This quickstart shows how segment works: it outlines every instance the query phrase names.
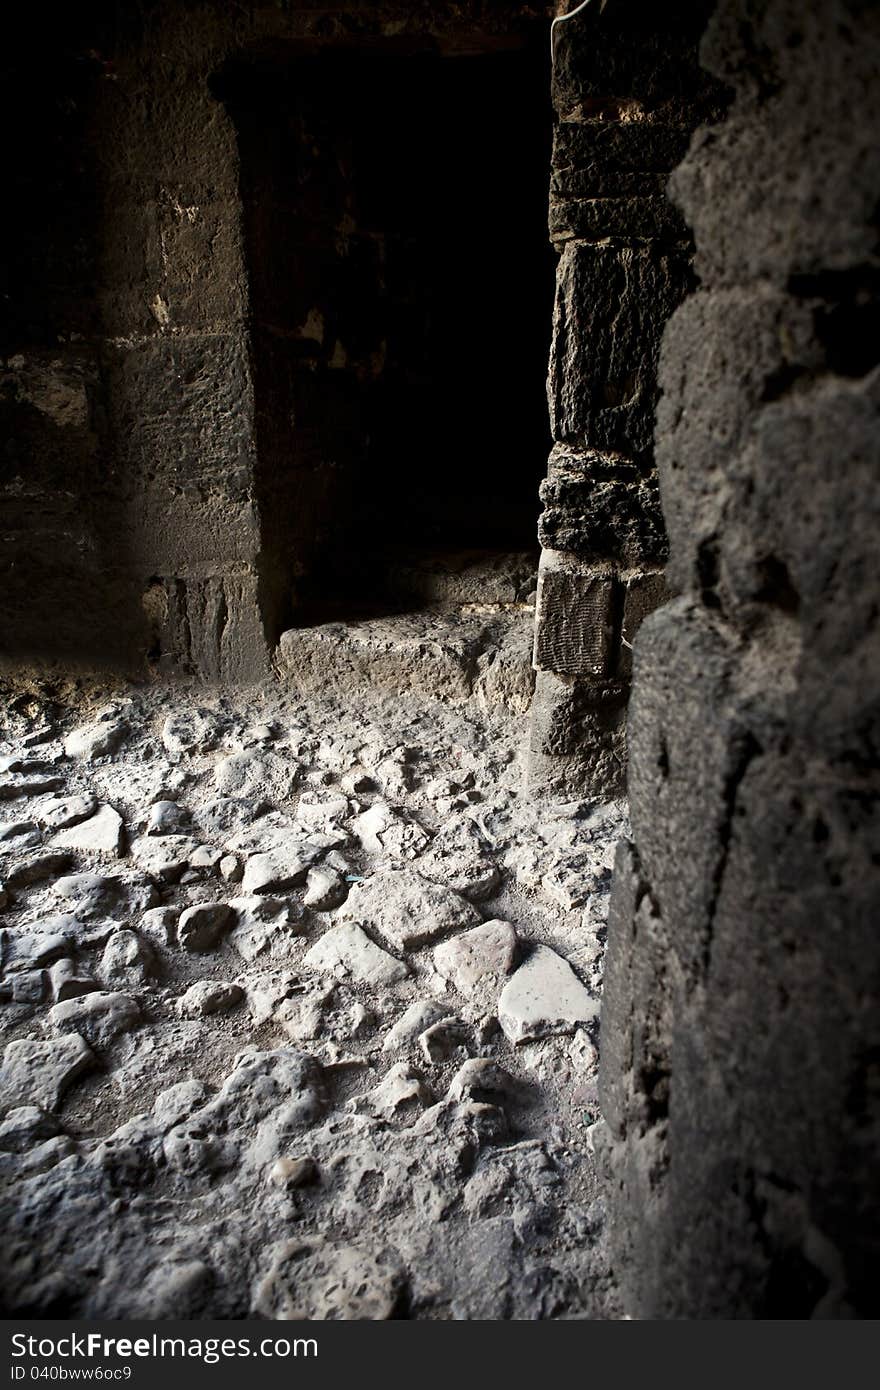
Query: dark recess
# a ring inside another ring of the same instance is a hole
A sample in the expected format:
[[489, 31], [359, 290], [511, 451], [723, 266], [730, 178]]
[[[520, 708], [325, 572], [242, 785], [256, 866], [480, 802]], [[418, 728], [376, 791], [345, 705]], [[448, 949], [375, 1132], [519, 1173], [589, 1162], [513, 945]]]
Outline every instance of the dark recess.
[[546, 211], [551, 115], [546, 93], [546, 43], [472, 57], [337, 51], [295, 60], [283, 69], [253, 60], [214, 80], [238, 130], [250, 285], [259, 454], [258, 486], [275, 578], [292, 602], [280, 619], [301, 622], [335, 607], [348, 614], [389, 596], [381, 591], [386, 559], [396, 552], [531, 549], [536, 545], [538, 490], [550, 444], [544, 388], [556, 260], [547, 242]]

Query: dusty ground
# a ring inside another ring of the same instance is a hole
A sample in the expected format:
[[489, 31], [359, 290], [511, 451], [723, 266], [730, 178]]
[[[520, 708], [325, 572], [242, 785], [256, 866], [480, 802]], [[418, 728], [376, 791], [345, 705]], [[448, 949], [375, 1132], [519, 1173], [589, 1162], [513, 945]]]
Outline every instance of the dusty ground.
[[375, 696], [355, 705], [291, 696], [278, 686], [228, 698], [139, 686], [92, 702], [24, 695], [6, 701], [0, 739], [0, 905], [4, 905], [0, 1017], [6, 1046], [0, 1080], [0, 1176], [4, 1256], [0, 1278], [5, 1311], [77, 1317], [567, 1318], [616, 1316], [589, 1142], [596, 1113], [596, 1027], [608, 889], [615, 842], [626, 831], [624, 807], [529, 802], [520, 792], [524, 719]]

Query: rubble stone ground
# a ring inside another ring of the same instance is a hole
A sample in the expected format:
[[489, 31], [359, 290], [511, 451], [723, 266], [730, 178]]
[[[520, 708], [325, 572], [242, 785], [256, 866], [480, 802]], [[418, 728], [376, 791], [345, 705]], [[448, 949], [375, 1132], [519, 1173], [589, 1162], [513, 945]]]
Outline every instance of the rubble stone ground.
[[108, 698], [23, 696], [6, 702], [0, 733], [0, 1015], [5, 1050], [0, 1078], [0, 1177], [3, 1243], [0, 1297], [7, 1313], [77, 1317], [538, 1319], [617, 1317], [590, 1140], [597, 1117], [596, 1033], [607, 902], [615, 844], [627, 831], [625, 806], [529, 800], [521, 789], [525, 718], [373, 694], [352, 701], [298, 695], [275, 685], [226, 697], [187, 687], [129, 686]]

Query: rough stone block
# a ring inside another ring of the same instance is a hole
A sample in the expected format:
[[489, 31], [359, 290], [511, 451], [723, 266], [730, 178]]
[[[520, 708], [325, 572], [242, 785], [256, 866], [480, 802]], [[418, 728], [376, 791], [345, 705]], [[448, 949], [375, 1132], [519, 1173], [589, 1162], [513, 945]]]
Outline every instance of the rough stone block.
[[562, 253], [558, 274], [548, 393], [554, 437], [582, 449], [593, 448], [636, 454], [651, 449], [655, 406], [658, 394], [656, 370], [663, 327], [687, 290], [689, 256], [651, 246], [624, 247], [571, 242]]
[[642, 622], [659, 608], [671, 597], [663, 571], [630, 576], [625, 582], [620, 650], [618, 656], [617, 675], [619, 679], [628, 679], [632, 670], [632, 646]]
[[690, 238], [684, 219], [661, 191], [639, 196], [615, 196], [555, 198], [551, 204], [549, 222], [550, 238], [559, 247], [569, 241], [597, 241], [607, 237], [629, 240], [659, 239], [667, 243], [689, 245]]
[[105, 331], [116, 336], [153, 335], [165, 330], [215, 331], [242, 323], [246, 310], [245, 277], [240, 244], [241, 209], [237, 201], [218, 199], [214, 190], [203, 185], [162, 185], [156, 198], [156, 186], [137, 180], [117, 180], [110, 186], [114, 212], [103, 245], [100, 301]]
[[652, 615], [643, 625], [635, 656], [634, 681], [629, 711], [629, 781], [634, 835], [646, 879], [664, 917], [676, 924], [678, 954], [694, 983], [702, 977], [716, 891], [716, 877], [722, 867], [732, 811], [731, 795], [754, 749], [732, 687], [733, 652], [702, 609], [680, 598]]
[[119, 464], [135, 479], [147, 482], [164, 495], [182, 493], [203, 501], [207, 493], [232, 502], [246, 499], [253, 485], [254, 458], [252, 389], [247, 344], [243, 331], [223, 333], [162, 336], [104, 348], [110, 425]]
[[537, 669], [575, 676], [602, 677], [609, 675], [612, 648], [614, 580], [609, 576], [569, 569], [543, 568], [539, 576], [535, 637], [534, 664]]
[[626, 758], [626, 688], [614, 682], [592, 683], [539, 670], [531, 712], [527, 775], [528, 788], [535, 794], [616, 796], [624, 789]]
[[551, 193], [558, 198], [592, 196], [627, 196], [633, 192], [663, 191], [669, 174], [686, 154], [692, 133], [692, 123], [671, 124], [658, 121], [623, 122], [597, 120], [578, 122], [559, 122], [554, 129]]
[[652, 464], [644, 459], [634, 460], [618, 453], [575, 449], [557, 443], [550, 456], [547, 477], [541, 485], [540, 496], [545, 508], [539, 520], [539, 536], [546, 549], [568, 552], [593, 561], [607, 559], [629, 568], [666, 559], [666, 542], [657, 477]]
[[[722, 127], [697, 135], [687, 158], [674, 175], [671, 188], [698, 240], [697, 271], [706, 284], [735, 284], [766, 279], [782, 285], [794, 268], [801, 273], [868, 262], [875, 256], [877, 187], [880, 183], [880, 149], [875, 135], [880, 119], [880, 92], [876, 78], [880, 42], [876, 14], [862, 15], [854, 22], [852, 8], [842, 0], [806, 5], [790, 0], [745, 12], [740, 5], [720, 6], [705, 39], [705, 59], [720, 76], [749, 91]], [[796, 35], [797, 42], [786, 45], [787, 36]]]
[[697, 292], [674, 313], [664, 338], [658, 374], [662, 394], [657, 413], [657, 462], [663, 493], [664, 514], [671, 544], [670, 581], [676, 589], [712, 587], [716, 576], [706, 573], [715, 539], [724, 527], [738, 455], [746, 445], [755, 415], [763, 405], [798, 382], [805, 384], [824, 366], [824, 355], [815, 337], [811, 307], [762, 284], [754, 287]]

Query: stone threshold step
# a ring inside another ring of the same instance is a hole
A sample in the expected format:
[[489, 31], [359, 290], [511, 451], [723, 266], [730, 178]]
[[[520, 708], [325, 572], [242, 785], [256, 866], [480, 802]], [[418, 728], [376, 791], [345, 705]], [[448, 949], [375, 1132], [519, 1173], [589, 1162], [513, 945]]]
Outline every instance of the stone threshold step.
[[482, 709], [521, 714], [529, 710], [535, 678], [531, 665], [534, 615], [530, 606], [481, 605], [479, 613], [431, 610], [347, 623], [335, 622], [289, 630], [282, 635], [276, 653], [276, 667], [284, 683], [301, 694], [329, 694], [351, 697], [371, 690], [400, 695], [412, 694], [427, 700], [459, 706], [474, 701]]

